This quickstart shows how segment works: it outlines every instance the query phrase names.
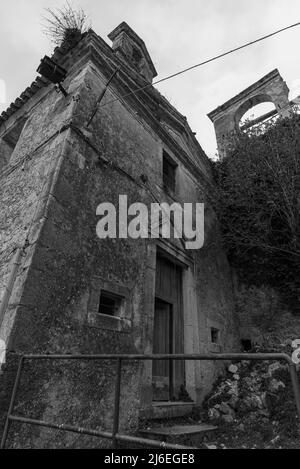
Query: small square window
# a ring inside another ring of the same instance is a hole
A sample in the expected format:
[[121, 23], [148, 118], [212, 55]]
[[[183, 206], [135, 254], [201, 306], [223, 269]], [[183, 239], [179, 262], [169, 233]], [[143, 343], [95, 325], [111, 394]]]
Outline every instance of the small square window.
[[217, 344], [219, 343], [219, 330], [215, 328], [211, 328], [211, 342]]
[[120, 311], [123, 299], [122, 297], [110, 292], [104, 291], [102, 289], [100, 297], [99, 310], [99, 314], [101, 314], [109, 316], [116, 316], [116, 317], [120, 316]]
[[175, 191], [176, 183], [176, 173], [177, 165], [165, 151], [163, 153], [163, 184], [165, 189], [170, 190], [173, 192]]
[[242, 344], [243, 351], [248, 352], [252, 350], [252, 341], [249, 339], [242, 339], [241, 342], [241, 346]]

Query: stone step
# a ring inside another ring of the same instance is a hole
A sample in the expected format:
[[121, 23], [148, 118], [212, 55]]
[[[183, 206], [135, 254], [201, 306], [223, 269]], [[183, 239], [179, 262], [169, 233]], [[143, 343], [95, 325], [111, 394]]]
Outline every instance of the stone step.
[[202, 441], [204, 437], [213, 437], [218, 427], [204, 423], [200, 423], [195, 425], [174, 425], [157, 427], [152, 427], [145, 429], [139, 431], [140, 435], [146, 438], [160, 440], [170, 443], [187, 444], [191, 444], [196, 445]]
[[192, 413], [196, 408], [195, 404], [192, 402], [153, 402], [150, 408], [144, 411], [141, 411], [140, 414], [141, 418], [150, 420], [163, 419], [179, 418], [180, 417], [186, 416]]

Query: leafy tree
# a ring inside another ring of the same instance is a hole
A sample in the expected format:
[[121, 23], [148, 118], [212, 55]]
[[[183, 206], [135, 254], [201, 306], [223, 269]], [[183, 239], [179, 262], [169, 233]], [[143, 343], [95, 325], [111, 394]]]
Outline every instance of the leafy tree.
[[300, 117], [295, 111], [291, 118], [265, 123], [240, 136], [235, 142], [234, 149], [225, 157], [217, 161], [214, 165], [217, 187], [214, 197], [215, 205], [221, 224], [224, 240], [230, 261], [237, 271], [242, 281], [252, 285], [268, 285], [278, 290], [294, 314], [300, 314]]

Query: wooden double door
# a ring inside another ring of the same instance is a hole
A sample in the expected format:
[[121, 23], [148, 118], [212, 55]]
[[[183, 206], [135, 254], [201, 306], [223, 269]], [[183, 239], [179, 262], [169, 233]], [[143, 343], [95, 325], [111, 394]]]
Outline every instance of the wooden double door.
[[[156, 284], [153, 339], [153, 354], [179, 354], [184, 353], [184, 327], [182, 297], [182, 268], [175, 263], [164, 257], [158, 257], [156, 271]], [[161, 360], [157, 361], [153, 361], [152, 372], [153, 401], [172, 401], [180, 399], [180, 388], [185, 385], [185, 367], [183, 361], [168, 361]]]

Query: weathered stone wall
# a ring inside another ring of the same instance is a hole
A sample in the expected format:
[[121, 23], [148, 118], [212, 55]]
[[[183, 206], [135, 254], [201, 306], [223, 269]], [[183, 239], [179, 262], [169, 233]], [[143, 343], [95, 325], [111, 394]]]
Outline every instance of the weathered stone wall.
[[[67, 100], [51, 93], [45, 95], [32, 112], [12, 158], [16, 163], [56, 132], [73, 117], [72, 126], [63, 130], [6, 178], [7, 188], [1, 197], [3, 245], [1, 269], [4, 285], [10, 253], [16, 244], [23, 246], [29, 226], [28, 246], [25, 253], [2, 329], [9, 335], [9, 345], [18, 352], [70, 353], [152, 353], [156, 244], [149, 240], [115, 239], [99, 240], [96, 235], [96, 208], [102, 202], [112, 202], [118, 207], [118, 194], [126, 194], [129, 202], [153, 202], [153, 191], [160, 201], [172, 201], [162, 189], [162, 151], [165, 147], [174, 158], [171, 150], [136, 110], [119, 101], [99, 109], [89, 131], [84, 128], [105, 81], [98, 69], [88, 62], [72, 80], [70, 85], [71, 95]], [[112, 426], [115, 368], [111, 362], [43, 362], [26, 364], [17, 405], [17, 413], [45, 420], [110, 430]], [[200, 252], [189, 253], [191, 267], [185, 272], [185, 351], [190, 353], [233, 350], [238, 342], [233, 314], [231, 275], [217, 236], [217, 221], [208, 207], [206, 221], [206, 245]], [[121, 429], [136, 429], [140, 407], [151, 405], [151, 372], [148, 365], [132, 363], [123, 366], [121, 403]], [[13, 425], [8, 444], [14, 447], [84, 447], [109, 443], [39, 428], [35, 429]], [[128, 292], [126, 319], [115, 329], [112, 324], [106, 325], [96, 315], [96, 289], [108, 282]], [[187, 365], [188, 391], [200, 402], [211, 385], [217, 371], [213, 364]], [[179, 183], [178, 202], [203, 202], [203, 191], [193, 174], [178, 161]], [[9, 381], [3, 401], [3, 412], [8, 400], [13, 369], [8, 367], [3, 379]], [[220, 344], [212, 344], [210, 334], [211, 326], [220, 329]], [[168, 248], [186, 257], [178, 243]], [[141, 174], [147, 175], [149, 183], [141, 184]], [[114, 96], [108, 91], [104, 103]], [[103, 158], [114, 164], [105, 164]]]
[[[5, 167], [1, 175], [1, 187], [0, 191], [1, 205], [1, 222], [0, 283], [0, 298], [3, 298], [4, 292], [12, 266], [12, 258], [16, 247], [24, 247], [26, 239], [29, 243], [27, 251], [22, 257], [22, 266], [19, 270], [18, 280], [19, 284], [17, 291], [21, 291], [22, 279], [26, 279], [26, 274], [39, 230], [39, 227], [43, 220], [43, 213], [49, 194], [57, 162], [61, 153], [61, 148], [64, 137], [58, 135], [31, 155], [31, 151], [38, 147], [41, 142], [41, 135], [37, 133], [29, 138], [22, 156], [14, 162], [15, 154], [13, 152], [11, 165]], [[6, 334], [1, 327], [1, 337], [6, 340]], [[60, 120], [58, 114], [56, 122]]]
[[[28, 122], [13, 152], [10, 156], [9, 164], [4, 167], [0, 175], [1, 236], [0, 269], [0, 298], [3, 299], [9, 276], [13, 268], [12, 262], [15, 250], [22, 247], [21, 261], [16, 273], [16, 278], [7, 308], [1, 324], [0, 338], [6, 342], [8, 349], [18, 348], [19, 353], [35, 349], [41, 351], [45, 350], [42, 339], [46, 332], [41, 328], [42, 324], [37, 321], [38, 331], [34, 332], [34, 321], [29, 312], [34, 307], [38, 308], [39, 302], [43, 296], [38, 281], [35, 292], [28, 292], [26, 283], [31, 276], [31, 266], [35, 253], [41, 229], [47, 215], [47, 208], [51, 199], [51, 195], [66, 137], [66, 130], [62, 127], [65, 123], [73, 105], [72, 97], [65, 101], [55, 91], [51, 91], [45, 96], [37, 95], [30, 104], [32, 108]], [[8, 355], [8, 366], [3, 367], [1, 391], [1, 423], [7, 409], [9, 396], [12, 389], [15, 370], [12, 362], [16, 362]], [[26, 337], [27, 343], [34, 343], [34, 347], [21, 348], [15, 340], [18, 335]], [[18, 120], [23, 109], [9, 120], [3, 129], [4, 133], [9, 125], [13, 126]], [[25, 290], [27, 294], [26, 302], [22, 303], [22, 295]], [[40, 320], [43, 313], [43, 305], [41, 305]], [[21, 319], [21, 327], [16, 319]], [[55, 108], [55, 119], [52, 113]], [[39, 100], [39, 105], [35, 107]]]

